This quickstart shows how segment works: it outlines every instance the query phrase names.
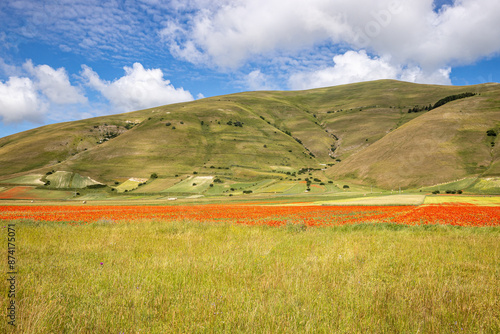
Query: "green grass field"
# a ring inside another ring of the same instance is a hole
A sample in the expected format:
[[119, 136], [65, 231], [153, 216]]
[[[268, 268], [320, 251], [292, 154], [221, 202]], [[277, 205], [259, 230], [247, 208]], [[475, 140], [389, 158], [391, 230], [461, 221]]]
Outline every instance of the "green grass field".
[[[4, 319], [0, 323], [0, 333], [166, 333], [206, 332], [215, 333], [495, 333], [500, 331], [500, 292], [499, 283], [500, 230], [496, 228], [411, 227], [384, 225], [358, 225], [333, 228], [304, 228], [294, 225], [278, 228], [220, 224], [142, 221], [115, 223], [104, 221], [81, 226], [53, 223], [37, 223], [27, 221], [16, 224], [17, 292], [17, 326], [14, 331]], [[7, 283], [3, 280], [0, 308], [7, 309]], [[5, 260], [7, 247], [1, 247], [1, 255]]]
[[500, 178], [496, 177], [491, 177], [487, 178], [483, 178], [476, 181], [469, 189], [471, 191], [481, 194], [496, 194], [500, 193]]

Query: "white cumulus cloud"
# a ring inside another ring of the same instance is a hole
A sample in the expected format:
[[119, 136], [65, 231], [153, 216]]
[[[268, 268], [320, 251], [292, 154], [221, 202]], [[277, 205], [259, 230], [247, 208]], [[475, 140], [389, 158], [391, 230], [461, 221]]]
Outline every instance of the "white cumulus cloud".
[[397, 69], [390, 65], [390, 63], [384, 59], [378, 58], [371, 58], [363, 51], [359, 52], [349, 51], [343, 55], [338, 55], [333, 58], [334, 66], [310, 72], [305, 72], [293, 74], [290, 78], [289, 83], [292, 89], [302, 89], [331, 86], [340, 84], [344, 84], [368, 80], [374, 80], [384, 78], [391, 78], [395, 79], [397, 75]]
[[245, 78], [244, 82], [246, 86], [249, 89], [253, 91], [264, 90], [271, 90], [276, 89], [275, 85], [271, 83], [272, 79], [267, 75], [263, 73], [259, 70], [255, 70], [251, 72], [245, 77]]
[[[48, 119], [61, 121], [68, 118], [63, 116], [68, 113], [67, 105], [70, 103], [72, 108], [77, 108], [82, 106], [87, 103], [87, 99], [81, 91], [81, 89], [76, 87], [71, 84], [67, 73], [64, 68], [55, 69], [47, 65], [34, 65], [31, 60], [26, 61], [23, 66], [14, 66], [6, 63], [0, 58], [0, 69], [10, 77], [4, 82], [0, 81], [0, 118], [3, 123], [14, 123], [19, 122], [42, 123]], [[64, 104], [65, 112], [61, 112], [61, 109]]]
[[[331, 6], [328, 1], [320, 0], [312, 0], [308, 1], [296, 0], [281, 1], [277, 0], [250, 0], [248, 1], [223, 1], [217, 6], [199, 7], [197, 12], [185, 23], [181, 23], [170, 21], [165, 29], [161, 31], [161, 35], [169, 45], [172, 53], [177, 56], [195, 63], [213, 63], [218, 66], [233, 68], [237, 67], [253, 55], [272, 52], [276, 49], [296, 50], [306, 46], [312, 46], [316, 42], [330, 38], [338, 39], [343, 35], [348, 34], [350, 28], [342, 19], [342, 14], [336, 10], [335, 6]], [[343, 0], [339, 2], [348, 2]]]
[[179, 102], [192, 101], [194, 99], [190, 92], [180, 88], [176, 88], [167, 80], [163, 78], [163, 72], [159, 69], [146, 69], [139, 63], [134, 63], [132, 67], [124, 67], [125, 75], [111, 82], [101, 79], [97, 73], [93, 71], [90, 67], [83, 65], [81, 74], [86, 80], [88, 85], [101, 93], [107, 100], [111, 102], [118, 111], [130, 111]]
[[500, 52], [500, 2], [496, 0], [455, 0], [453, 5], [445, 6], [438, 12], [430, 11], [434, 1], [426, 0], [423, 5], [418, 1], [401, 1], [401, 8], [400, 13], [392, 17], [390, 29], [383, 30], [377, 38], [373, 39], [372, 48], [380, 53], [390, 53], [402, 61], [410, 60], [416, 62], [423, 68], [430, 69], [452, 65], [470, 64], [477, 60]]
[[4, 123], [11, 123], [20, 122], [27, 120], [40, 123], [43, 119], [45, 113], [47, 109], [47, 105], [43, 102], [36, 89], [34, 84], [31, 79], [23, 77], [10, 77], [8, 81], [4, 82], [0, 82], [0, 117]]
[[[278, 54], [296, 55], [301, 50], [313, 50], [312, 54], [320, 52], [319, 46], [328, 46], [333, 53], [340, 47], [344, 53], [348, 50], [356, 51], [365, 50], [383, 60], [390, 56], [392, 67], [417, 67], [424, 73], [416, 76], [441, 79], [442, 70], [452, 66], [470, 64], [480, 59], [498, 54], [500, 50], [500, 0], [457, 0], [436, 10], [436, 2], [432, 0], [307, 0], [220, 0], [211, 5], [201, 0], [190, 0], [184, 9], [181, 20], [169, 19], [160, 34], [174, 56], [198, 64], [209, 64], [216, 67], [233, 69], [262, 56], [272, 59]], [[378, 69], [393, 74], [394, 70], [385, 69], [383, 62], [379, 60]]]
[[60, 68], [56, 70], [47, 65], [42, 65], [34, 66], [32, 61], [27, 61], [24, 65], [24, 67], [30, 74], [36, 78], [36, 86], [44, 95], [48, 97], [51, 102], [58, 104], [70, 104], [83, 103], [87, 102], [87, 98], [83, 95], [77, 87], [71, 85], [67, 74], [65, 68]]
[[431, 73], [427, 73], [417, 66], [409, 67], [403, 67], [391, 64], [390, 59], [382, 57], [371, 57], [364, 51], [357, 52], [353, 51], [349, 51], [342, 55], [338, 55], [333, 58], [334, 66], [328, 67], [314, 71], [296, 73], [291, 75], [289, 81], [290, 88], [295, 89], [306, 89], [338, 85], [370, 80], [387, 79], [394, 79], [413, 82], [423, 83], [446, 84], [450, 84], [449, 74], [451, 69], [440, 69]]

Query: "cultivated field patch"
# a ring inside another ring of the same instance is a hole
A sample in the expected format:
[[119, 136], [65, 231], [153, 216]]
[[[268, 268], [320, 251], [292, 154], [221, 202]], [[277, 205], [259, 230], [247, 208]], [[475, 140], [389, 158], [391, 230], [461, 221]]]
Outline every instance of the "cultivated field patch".
[[153, 180], [142, 186], [138, 192], [145, 193], [159, 193], [171, 187], [177, 183], [179, 179], [173, 178], [157, 178]]
[[496, 177], [490, 177], [488, 178], [481, 178], [476, 181], [468, 190], [478, 194], [496, 194], [500, 193], [500, 178]]
[[397, 195], [375, 196], [351, 198], [346, 199], [342, 199], [330, 201], [325, 201], [317, 202], [314, 204], [331, 205], [419, 205], [423, 204], [426, 196], [424, 195], [401, 195]]
[[0, 199], [5, 200], [24, 200], [22, 199], [31, 200], [57, 200], [74, 199], [74, 192], [68, 191], [38, 189], [32, 186], [16, 186], [0, 192]]
[[26, 175], [13, 178], [0, 181], [0, 183], [14, 184], [29, 185], [42, 185], [45, 183], [40, 179], [44, 176], [41, 174], [29, 174], [31, 175]]
[[0, 192], [0, 199], [25, 199], [29, 198], [28, 193], [35, 187], [25, 186], [16, 186]]
[[258, 191], [265, 193], [283, 193], [291, 189], [295, 184], [294, 182], [279, 181], [274, 184], [262, 188]]
[[191, 176], [186, 179], [169, 188], [164, 190], [163, 192], [180, 193], [194, 193], [198, 194], [203, 192], [207, 190], [212, 182], [214, 178], [213, 176]]
[[435, 204], [456, 203], [460, 203], [476, 205], [483, 206], [500, 206], [500, 196], [486, 196], [476, 195], [472, 196], [462, 195], [448, 195], [442, 194], [444, 195], [431, 195], [427, 196], [424, 203], [427, 204]]
[[52, 174], [46, 176], [46, 178], [50, 183], [50, 188], [61, 188], [65, 189], [72, 188], [79, 189], [84, 188], [91, 185], [99, 184], [100, 183], [88, 177], [75, 173], [64, 171], [57, 171]]
[[119, 193], [126, 192], [134, 190], [138, 188], [140, 184], [147, 181], [147, 179], [130, 178], [116, 187], [115, 188]]

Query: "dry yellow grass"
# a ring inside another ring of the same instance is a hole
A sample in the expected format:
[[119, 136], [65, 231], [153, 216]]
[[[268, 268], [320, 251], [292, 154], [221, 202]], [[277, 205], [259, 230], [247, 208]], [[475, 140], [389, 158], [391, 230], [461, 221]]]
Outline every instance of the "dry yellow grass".
[[[143, 221], [117, 223], [103, 222], [73, 227], [68, 224], [17, 222], [17, 326], [14, 331], [5, 320], [0, 322], [0, 333], [183, 333], [187, 332], [240, 333], [401, 333], [500, 332], [500, 306], [499, 271], [500, 237], [498, 229], [453, 228], [449, 227], [396, 227], [388, 225], [361, 225], [347, 227], [302, 229], [291, 225], [283, 228], [253, 227], [238, 225]], [[7, 309], [6, 284], [4, 280], [0, 302], [0, 308]], [[5, 259], [6, 247], [1, 247], [0, 255]]]
[[452, 195], [434, 195], [430, 196], [427, 196], [425, 200], [424, 204], [431, 204], [454, 203], [468, 203], [476, 205], [491, 206], [496, 206], [500, 205], [500, 196], [480, 196]]
[[426, 196], [422, 195], [408, 194], [409, 195], [401, 194], [396, 195], [374, 196], [370, 196], [368, 193], [368, 197], [362, 197], [342, 199], [329, 201], [325, 201], [315, 202], [315, 204], [324, 205], [386, 205], [418, 205], [423, 204]]

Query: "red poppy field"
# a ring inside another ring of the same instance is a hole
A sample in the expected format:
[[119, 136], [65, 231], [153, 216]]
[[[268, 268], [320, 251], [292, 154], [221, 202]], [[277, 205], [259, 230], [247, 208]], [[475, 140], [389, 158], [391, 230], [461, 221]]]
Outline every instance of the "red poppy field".
[[34, 187], [28, 186], [18, 186], [4, 191], [0, 193], [0, 199], [23, 199], [34, 198], [27, 195]]
[[186, 220], [200, 222], [225, 222], [252, 225], [282, 226], [290, 223], [311, 226], [336, 226], [350, 224], [373, 223], [388, 223], [410, 225], [418, 225], [433, 224], [477, 227], [500, 226], [500, 207], [477, 206], [468, 204], [442, 204], [438, 205], [404, 206], [274, 206], [248, 205], [201, 205], [179, 206], [3, 206], [0, 210], [0, 219], [5, 220], [30, 219], [37, 221], [83, 223], [90, 223], [103, 220], [111, 222], [128, 221], [143, 219], [152, 219], [166, 221], [173, 221]]

